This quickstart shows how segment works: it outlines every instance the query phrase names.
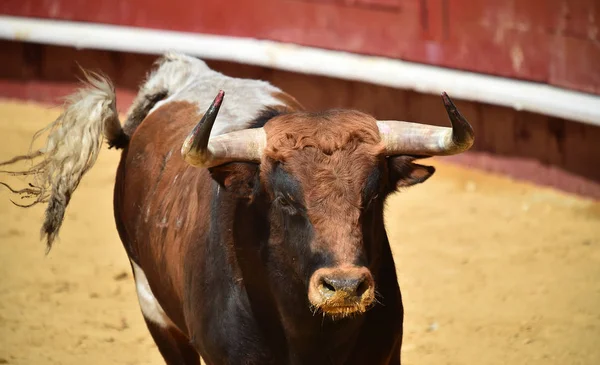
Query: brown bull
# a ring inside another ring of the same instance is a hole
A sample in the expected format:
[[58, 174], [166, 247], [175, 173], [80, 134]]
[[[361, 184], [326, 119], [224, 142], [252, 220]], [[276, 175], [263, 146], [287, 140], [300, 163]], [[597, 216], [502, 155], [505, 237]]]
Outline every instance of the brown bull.
[[209, 69], [202, 61], [176, 54], [165, 56], [140, 90], [123, 128], [116, 115], [114, 91], [106, 79], [90, 76], [88, 86], [73, 96], [62, 115], [51, 126], [45, 149], [8, 161], [43, 156], [43, 160], [25, 173], [36, 176], [36, 186], [21, 192], [37, 195], [35, 203], [49, 201], [42, 230], [49, 248], [56, 237], [67, 205], [82, 176], [94, 165], [104, 134], [110, 146], [123, 149], [115, 183], [114, 212], [118, 232], [132, 264], [141, 310], [152, 335], [167, 364], [199, 364], [199, 355], [209, 364], [399, 364], [402, 335], [403, 307], [392, 254], [384, 226], [383, 211], [386, 197], [398, 188], [424, 182], [435, 169], [413, 163], [416, 158], [462, 152], [473, 144], [473, 131], [446, 95], [442, 96], [452, 124], [452, 129], [395, 121], [379, 121], [358, 111], [334, 110], [317, 113], [305, 112], [293, 98], [265, 82], [230, 78]]

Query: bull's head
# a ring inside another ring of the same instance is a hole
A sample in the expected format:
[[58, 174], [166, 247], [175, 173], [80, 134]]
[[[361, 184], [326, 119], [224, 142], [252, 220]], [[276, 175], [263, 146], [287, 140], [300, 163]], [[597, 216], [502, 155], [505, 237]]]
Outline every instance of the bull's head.
[[331, 111], [315, 114], [302, 112], [284, 113], [271, 118], [263, 127], [238, 131], [209, 138], [211, 130], [223, 98], [221, 91], [200, 122], [184, 142], [182, 153], [186, 161], [195, 166], [209, 168], [214, 178], [225, 188], [251, 200], [260, 197], [270, 206], [267, 218], [270, 228], [269, 248], [276, 253], [279, 269], [303, 282], [311, 306], [332, 317], [341, 317], [365, 312], [375, 302], [378, 258], [387, 240], [383, 224], [383, 209], [386, 196], [399, 188], [423, 182], [433, 174], [435, 168], [414, 163], [414, 159], [437, 155], [452, 155], [469, 149], [474, 141], [473, 130], [444, 92], [442, 97], [453, 128], [431, 126], [400, 121], [378, 121], [368, 115], [354, 111]]

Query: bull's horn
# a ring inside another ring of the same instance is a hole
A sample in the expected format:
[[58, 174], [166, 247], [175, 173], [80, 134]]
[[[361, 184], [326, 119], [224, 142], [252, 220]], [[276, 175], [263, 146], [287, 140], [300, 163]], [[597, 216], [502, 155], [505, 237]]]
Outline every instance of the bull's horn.
[[266, 144], [266, 134], [262, 128], [240, 130], [210, 138], [210, 134], [224, 97], [224, 93], [221, 89], [216, 97], [200, 121], [188, 136], [184, 142], [181, 151], [184, 160], [194, 166], [208, 168], [235, 161], [245, 161], [260, 162], [261, 156]]
[[445, 91], [442, 95], [443, 101], [451, 122], [452, 128], [435, 126], [399, 121], [378, 121], [378, 126], [382, 140], [385, 145], [385, 151], [386, 155], [399, 155], [399, 154], [428, 156], [457, 154], [467, 150], [474, 144], [474, 133], [471, 126], [458, 110]]

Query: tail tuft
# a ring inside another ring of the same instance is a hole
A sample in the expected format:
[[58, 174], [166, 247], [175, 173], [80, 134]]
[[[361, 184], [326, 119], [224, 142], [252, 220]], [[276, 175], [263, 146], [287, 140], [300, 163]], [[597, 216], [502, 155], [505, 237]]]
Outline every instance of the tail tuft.
[[42, 238], [46, 239], [48, 252], [58, 234], [64, 218], [65, 211], [73, 193], [84, 175], [96, 162], [104, 136], [110, 147], [123, 148], [128, 144], [129, 137], [124, 133], [118, 118], [114, 88], [108, 79], [98, 74], [84, 71], [85, 78], [84, 87], [68, 97], [62, 114], [52, 123], [34, 135], [33, 141], [48, 131], [48, 136], [44, 147], [28, 154], [15, 157], [0, 164], [0, 166], [7, 166], [23, 160], [32, 160], [42, 156], [42, 160], [25, 171], [0, 171], [12, 175], [32, 176], [33, 181], [28, 188], [17, 190], [0, 181], [15, 194], [35, 199], [28, 205], [16, 205], [28, 207], [41, 203], [48, 203], [45, 213], [45, 218], [41, 231]]

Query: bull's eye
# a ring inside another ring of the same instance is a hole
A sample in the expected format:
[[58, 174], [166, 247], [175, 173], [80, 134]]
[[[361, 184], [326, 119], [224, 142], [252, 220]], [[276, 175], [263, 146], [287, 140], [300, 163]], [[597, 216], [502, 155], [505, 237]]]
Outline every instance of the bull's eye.
[[282, 206], [289, 206], [290, 204], [284, 197], [280, 196], [279, 198], [278, 196], [278, 203]]
[[286, 198], [281, 195], [276, 198], [276, 203], [288, 214], [292, 215], [296, 213], [296, 209], [292, 203]]

